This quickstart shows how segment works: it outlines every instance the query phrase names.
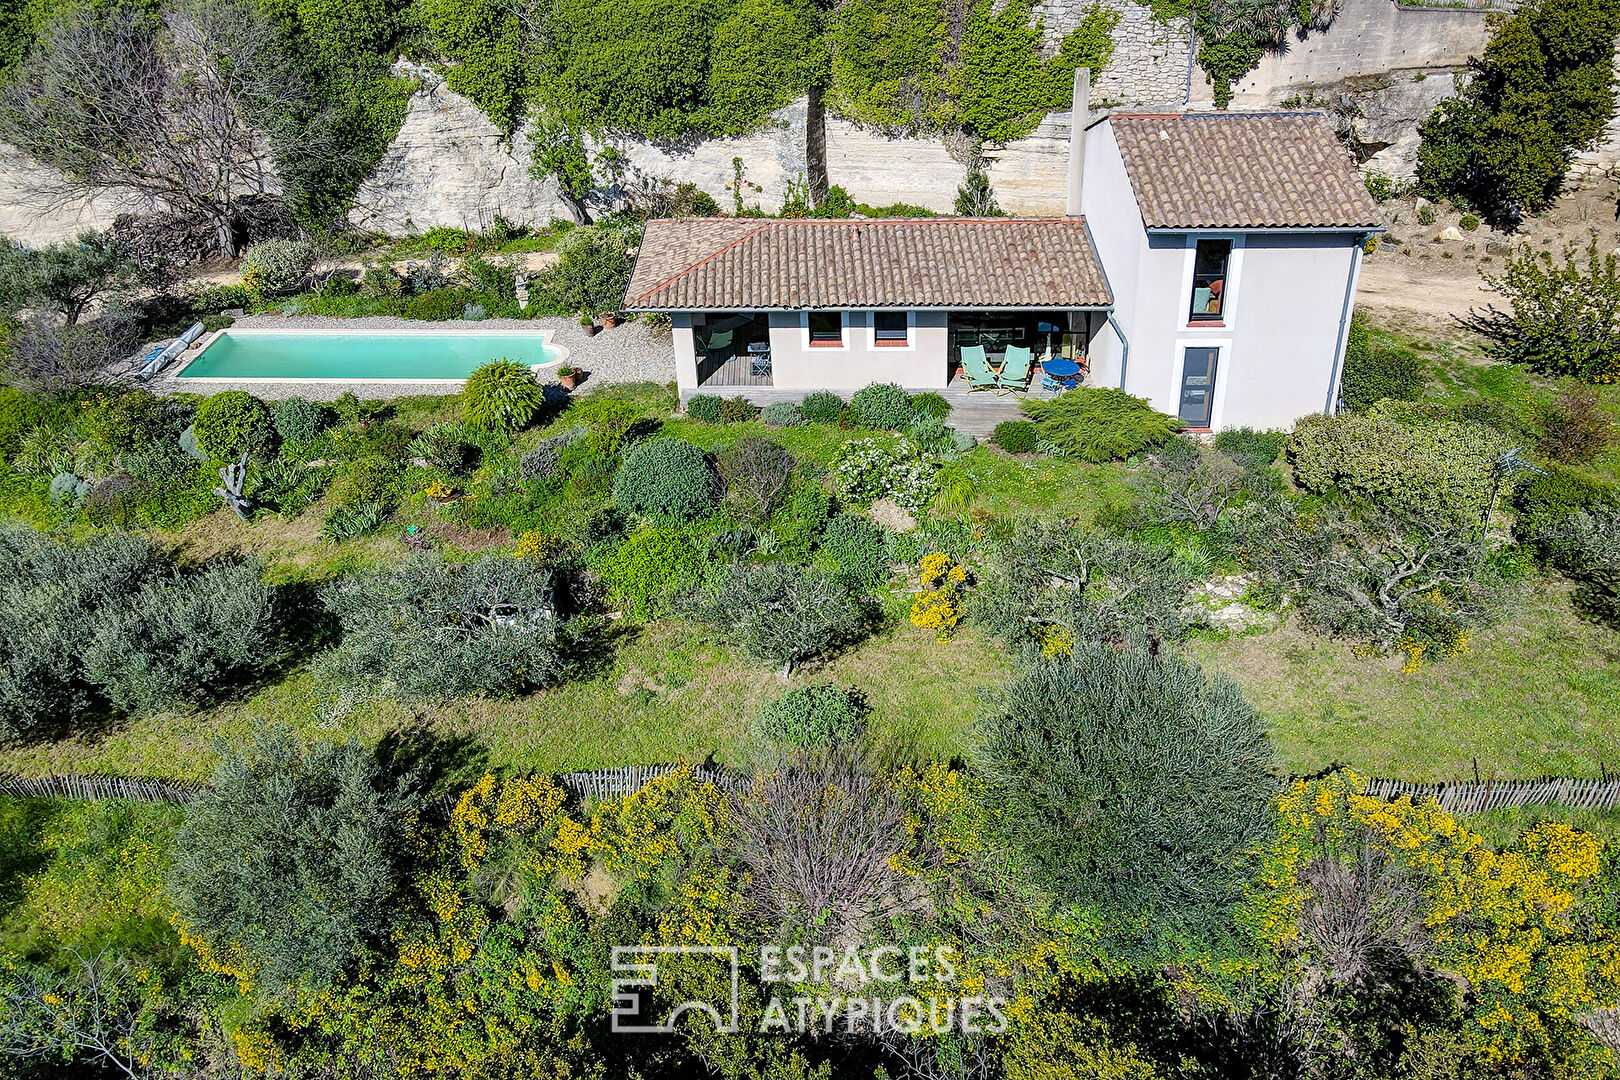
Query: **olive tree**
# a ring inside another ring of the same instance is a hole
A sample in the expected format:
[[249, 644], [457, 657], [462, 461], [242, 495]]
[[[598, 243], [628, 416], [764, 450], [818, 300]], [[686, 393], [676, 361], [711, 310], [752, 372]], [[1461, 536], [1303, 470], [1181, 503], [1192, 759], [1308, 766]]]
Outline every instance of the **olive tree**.
[[1095, 912], [1123, 953], [1161, 955], [1178, 943], [1207, 944], [1223, 939], [1250, 872], [1250, 853], [1268, 836], [1277, 778], [1263, 720], [1228, 679], [1207, 676], [1187, 660], [1087, 642], [1076, 645], [1071, 658], [1034, 662], [1008, 689], [1004, 704], [981, 720], [977, 762], [987, 781], [989, 805], [997, 807], [1008, 842], [1061, 901]]
[[275, 994], [287, 989], [320, 990], [368, 947], [381, 942], [396, 906], [391, 901], [403, 860], [408, 805], [403, 784], [386, 773], [370, 749], [358, 742], [302, 744], [287, 731], [263, 730], [245, 747], [225, 748], [209, 788], [188, 808], [166, 884], [182, 926], [206, 943], [215, 956]]

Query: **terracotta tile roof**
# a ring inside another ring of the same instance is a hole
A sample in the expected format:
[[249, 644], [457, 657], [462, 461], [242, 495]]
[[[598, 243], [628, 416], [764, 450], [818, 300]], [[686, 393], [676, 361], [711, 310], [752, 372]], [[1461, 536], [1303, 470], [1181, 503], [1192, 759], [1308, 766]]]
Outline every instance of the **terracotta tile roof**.
[[1319, 113], [1115, 114], [1109, 118], [1147, 228], [1246, 228], [1383, 227], [1382, 215], [1325, 117]]
[[626, 298], [626, 309], [681, 310], [732, 310], [890, 308], [1060, 308], [1108, 306], [1113, 302], [1082, 218], [1056, 219], [916, 219], [844, 220], [673, 219], [648, 221]]

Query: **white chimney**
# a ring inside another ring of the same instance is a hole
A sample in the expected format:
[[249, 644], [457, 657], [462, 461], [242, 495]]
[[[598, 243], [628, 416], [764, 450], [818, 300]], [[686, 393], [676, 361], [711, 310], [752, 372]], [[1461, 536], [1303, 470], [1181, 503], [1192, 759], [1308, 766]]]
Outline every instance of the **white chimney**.
[[1073, 107], [1071, 115], [1071, 132], [1069, 152], [1068, 187], [1066, 213], [1072, 217], [1082, 214], [1082, 201], [1085, 139], [1090, 113], [1089, 102], [1090, 68], [1082, 67], [1075, 70], [1073, 86]]

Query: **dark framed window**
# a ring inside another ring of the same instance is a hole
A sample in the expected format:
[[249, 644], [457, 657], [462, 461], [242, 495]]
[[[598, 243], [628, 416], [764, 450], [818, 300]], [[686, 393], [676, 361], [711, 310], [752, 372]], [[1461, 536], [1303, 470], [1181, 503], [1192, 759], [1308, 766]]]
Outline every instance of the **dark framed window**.
[[1228, 272], [1232, 243], [1230, 239], [1201, 239], [1196, 244], [1189, 322], [1221, 322], [1228, 290]]
[[843, 342], [843, 320], [840, 312], [811, 312], [808, 317], [809, 341], [812, 346], [840, 346]]
[[874, 341], [877, 346], [905, 346], [908, 341], [908, 321], [906, 312], [879, 311], [874, 313]]

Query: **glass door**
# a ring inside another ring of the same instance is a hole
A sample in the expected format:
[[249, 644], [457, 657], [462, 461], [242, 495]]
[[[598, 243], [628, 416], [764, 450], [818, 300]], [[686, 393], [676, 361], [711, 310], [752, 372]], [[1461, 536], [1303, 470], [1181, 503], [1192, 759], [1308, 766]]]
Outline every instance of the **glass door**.
[[1207, 347], [1185, 348], [1180, 394], [1179, 417], [1188, 427], [1207, 428], [1211, 426], [1213, 402], [1219, 349]]

